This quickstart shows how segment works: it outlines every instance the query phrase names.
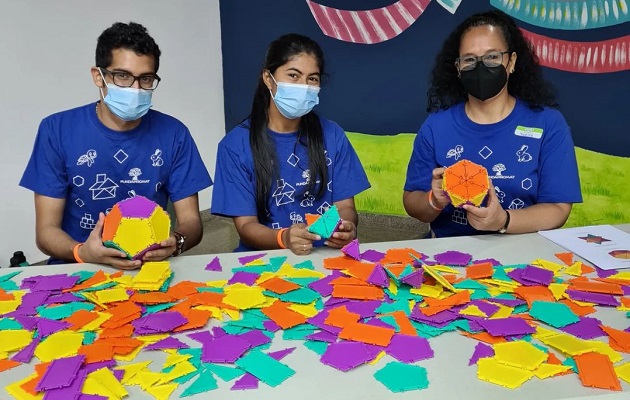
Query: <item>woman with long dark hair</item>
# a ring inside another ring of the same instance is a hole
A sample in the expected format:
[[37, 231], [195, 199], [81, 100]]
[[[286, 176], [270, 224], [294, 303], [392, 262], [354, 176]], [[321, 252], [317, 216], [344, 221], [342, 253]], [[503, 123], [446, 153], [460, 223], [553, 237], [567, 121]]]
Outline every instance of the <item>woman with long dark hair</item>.
[[[308, 255], [314, 246], [322, 244], [339, 248], [356, 238], [357, 214], [354, 203], [354, 196], [370, 187], [361, 164], [344, 131], [335, 123], [319, 116], [311, 110], [319, 103], [318, 95], [324, 70], [323, 52], [317, 43], [307, 37], [296, 34], [288, 34], [275, 39], [268, 48], [254, 97], [250, 116], [231, 131], [219, 144], [211, 211], [215, 214], [232, 217], [240, 237], [239, 250], [290, 248], [295, 254]], [[321, 243], [319, 236], [309, 232], [305, 223], [306, 214], [320, 214], [333, 205], [337, 206], [342, 223], [332, 237]]]
[[[491, 233], [522, 233], [557, 228], [563, 225], [569, 216], [573, 204], [582, 201], [574, 147], [568, 125], [556, 107], [554, 91], [542, 77], [542, 71], [532, 47], [512, 19], [501, 11], [491, 11], [471, 16], [456, 28], [445, 41], [432, 71], [428, 93], [428, 110], [430, 114], [417, 135], [408, 168], [403, 201], [408, 214], [431, 225], [433, 235], [439, 237]], [[442, 187], [444, 169], [461, 159], [466, 159], [483, 166], [487, 169], [492, 181], [485, 204], [479, 207], [467, 204], [462, 209], [454, 208]]]

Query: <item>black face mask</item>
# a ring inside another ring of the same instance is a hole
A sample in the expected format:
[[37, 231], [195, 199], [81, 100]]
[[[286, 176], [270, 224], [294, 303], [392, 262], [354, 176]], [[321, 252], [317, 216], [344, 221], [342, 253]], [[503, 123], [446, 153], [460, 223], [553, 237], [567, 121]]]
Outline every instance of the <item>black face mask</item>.
[[506, 68], [502, 65], [494, 67], [488, 67], [482, 62], [478, 62], [474, 69], [460, 72], [460, 78], [463, 86], [467, 93], [480, 100], [484, 101], [497, 95], [507, 83], [507, 75]]

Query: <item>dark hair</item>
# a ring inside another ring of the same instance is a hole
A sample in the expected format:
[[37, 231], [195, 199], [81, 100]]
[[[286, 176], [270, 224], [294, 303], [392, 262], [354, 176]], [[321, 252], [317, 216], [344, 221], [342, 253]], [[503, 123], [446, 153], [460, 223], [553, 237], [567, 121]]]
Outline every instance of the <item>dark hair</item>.
[[129, 22], [128, 24], [117, 22], [102, 32], [97, 41], [95, 60], [97, 67], [106, 68], [110, 66], [112, 62], [112, 51], [121, 48], [133, 51], [139, 55], [144, 55], [153, 56], [156, 73], [159, 68], [159, 60], [161, 52], [158, 46], [145, 27], [137, 23]]
[[[300, 54], [308, 54], [315, 58], [320, 71], [320, 75], [324, 75], [324, 59], [322, 50], [316, 42], [305, 36], [297, 34], [286, 34], [272, 41], [267, 50], [254, 97], [251, 112], [249, 116], [249, 139], [253, 157], [256, 182], [256, 204], [259, 221], [266, 223], [269, 219], [269, 202], [271, 198], [270, 193], [274, 180], [278, 178], [278, 167], [277, 156], [273, 141], [267, 130], [271, 95], [262, 78], [265, 69], [272, 74], [281, 66]], [[327, 178], [327, 171], [321, 122], [317, 114], [312, 111], [301, 117], [298, 134], [299, 144], [306, 146], [308, 153], [308, 166], [310, 173], [310, 179], [304, 193], [308, 192], [316, 198], [320, 198], [325, 193]]]
[[459, 51], [461, 39], [466, 32], [472, 28], [481, 26], [490, 25], [499, 29], [508, 47], [508, 51], [517, 53], [517, 57], [514, 73], [510, 74], [508, 85], [508, 92], [526, 103], [530, 108], [540, 110], [543, 106], [556, 107], [555, 94], [550, 84], [544, 80], [538, 58], [531, 43], [525, 38], [513, 19], [499, 9], [483, 13], [475, 14], [469, 17], [452, 32], [445, 41], [440, 52], [436, 58], [430, 79], [430, 87], [427, 93], [428, 100], [427, 111], [432, 112], [448, 108], [453, 105], [467, 100], [467, 94], [458, 76], [455, 61], [459, 56]]

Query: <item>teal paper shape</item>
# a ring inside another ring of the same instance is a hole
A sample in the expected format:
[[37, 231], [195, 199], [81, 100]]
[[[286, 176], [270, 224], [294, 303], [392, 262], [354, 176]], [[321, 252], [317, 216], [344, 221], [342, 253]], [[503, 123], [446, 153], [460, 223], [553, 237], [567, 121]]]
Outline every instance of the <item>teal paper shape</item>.
[[198, 378], [190, 385], [187, 387], [181, 395], [181, 397], [186, 397], [197, 394], [217, 389], [218, 387], [217, 382], [212, 373], [209, 369], [203, 369], [199, 374]]
[[240, 368], [244, 370], [270, 386], [274, 387], [279, 385], [291, 376], [295, 374], [295, 371], [285, 364], [278, 361], [266, 354], [256, 350], [252, 350], [237, 360], [235, 364]]
[[294, 290], [278, 296], [282, 301], [290, 303], [303, 304], [309, 304], [321, 298], [321, 294], [309, 288], [304, 287]]
[[320, 279], [321, 278], [311, 277], [286, 277], [285, 280], [289, 281], [304, 287], [308, 286], [311, 283], [316, 281]]
[[329, 344], [330, 343], [319, 341], [315, 341], [307, 340], [303, 343], [305, 347], [319, 355], [323, 355], [326, 351]]
[[0, 321], [0, 330], [19, 330], [23, 329], [23, 326], [18, 322], [12, 319], [6, 318], [1, 318]]
[[278, 270], [286, 260], [288, 258], [285, 256], [280, 256], [278, 257], [273, 257], [269, 259], [269, 263], [271, 264], [274, 269], [274, 272]]
[[430, 385], [427, 377], [427, 372], [425, 368], [420, 366], [406, 364], [398, 362], [390, 362], [374, 374], [375, 378], [393, 392], [403, 392], [413, 390], [425, 389]]
[[379, 316], [378, 319], [379, 319], [385, 323], [393, 327], [397, 333], [400, 332], [400, 327], [393, 316], [389, 315], [384, 315], [386, 316]]
[[571, 367], [574, 373], [579, 373], [577, 365], [573, 358], [569, 357], [568, 357], [563, 361], [560, 364]]
[[484, 285], [474, 280], [470, 279], [466, 279], [462, 281], [454, 284], [453, 286], [458, 289], [483, 290], [487, 290], [487, 286]]
[[228, 382], [245, 374], [245, 371], [241, 369], [212, 363], [203, 363], [205, 369], [209, 370], [219, 378], [225, 382]]
[[178, 303], [172, 302], [171, 303], [167, 303], [151, 305], [146, 305], [145, 308], [145, 313], [142, 315], [146, 315], [156, 313], [160, 311], [162, 311], [169, 308], [173, 306]]
[[6, 281], [0, 282], [0, 289], [1, 289], [7, 292], [17, 290], [19, 289], [19, 287], [14, 281], [8, 280]]
[[92, 277], [95, 273], [96, 272], [88, 271], [78, 271], [74, 273], [69, 276], [79, 276], [79, 278], [77, 282], [75, 283], [77, 284], [81, 283]]
[[475, 290], [470, 296], [471, 300], [476, 300], [493, 298], [487, 290]]
[[50, 307], [43, 306], [37, 307], [38, 312], [40, 317], [45, 318], [56, 320], [60, 320], [68, 317], [78, 310], [82, 309], [90, 311], [94, 309], [95, 305], [91, 303], [77, 302], [73, 302]]
[[547, 324], [556, 328], [561, 328], [574, 323], [579, 322], [579, 318], [566, 304], [560, 303], [541, 301], [534, 301], [529, 312], [531, 316]]
[[308, 324], [302, 324], [295, 327], [290, 328], [283, 331], [283, 339], [288, 340], [305, 340], [307, 336], [308, 336], [314, 333], [320, 329]]
[[336, 204], [326, 210], [312, 225], [308, 226], [307, 230], [310, 232], [320, 236], [322, 238], [327, 239], [331, 237], [338, 227], [341, 221]]
[[84, 332], [84, 335], [82, 343], [84, 345], [88, 345], [93, 344], [96, 338], [96, 333], [91, 331], [88, 331]]
[[504, 267], [500, 266], [494, 268], [492, 278], [493, 279], [499, 280], [507, 282], [512, 282], [513, 280], [509, 277], [505, 271]]
[[4, 275], [0, 276], [0, 283], [3, 282], [5, 282], [9, 280], [23, 271], [21, 270], [17, 270]]
[[314, 270], [315, 268], [312, 261], [310, 260], [306, 260], [304, 261], [293, 265], [294, 268], [299, 269], [305, 269]]

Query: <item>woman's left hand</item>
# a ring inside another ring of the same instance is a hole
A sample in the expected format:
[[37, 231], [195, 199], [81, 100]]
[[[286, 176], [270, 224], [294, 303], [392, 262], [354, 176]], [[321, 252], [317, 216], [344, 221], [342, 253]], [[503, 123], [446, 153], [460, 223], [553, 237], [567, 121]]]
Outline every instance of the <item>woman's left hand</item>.
[[330, 247], [337, 248], [342, 248], [356, 238], [356, 227], [354, 223], [350, 221], [343, 220], [339, 227], [333, 234], [325, 243], [325, 245]]
[[486, 207], [478, 207], [471, 205], [465, 205], [462, 207], [466, 210], [468, 223], [475, 229], [485, 231], [499, 231], [504, 225], [506, 221], [506, 212], [502, 207], [495, 191], [494, 187], [490, 182], [488, 193], [488, 199]]

